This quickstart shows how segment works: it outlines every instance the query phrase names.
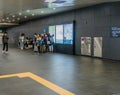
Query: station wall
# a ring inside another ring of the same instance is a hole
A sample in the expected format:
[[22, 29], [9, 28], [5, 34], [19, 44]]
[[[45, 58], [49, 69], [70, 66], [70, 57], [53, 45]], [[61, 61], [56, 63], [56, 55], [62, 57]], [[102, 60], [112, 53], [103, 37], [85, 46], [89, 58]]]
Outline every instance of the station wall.
[[[114, 38], [110, 36], [112, 29], [111, 31], [111, 27], [119, 27], [120, 25], [120, 11], [119, 13], [120, 7], [120, 2], [113, 2], [115, 3], [111, 3], [99, 4], [94, 6], [90, 6], [85, 8], [72, 10], [72, 11], [65, 12], [53, 15], [52, 15], [42, 18], [24, 23], [22, 25], [15, 27], [7, 29], [7, 31], [9, 34], [10, 38], [10, 42], [11, 44], [15, 44], [17, 45], [20, 32], [24, 32], [26, 36], [33, 37], [31, 36], [35, 33], [41, 33], [43, 28], [47, 28], [50, 25], [64, 24], [65, 23], [75, 21], [75, 54], [80, 55], [81, 55], [81, 49], [80, 51], [81, 45], [80, 37], [103, 37], [103, 53], [102, 51], [103, 58], [111, 59], [116, 60], [120, 60], [120, 38]], [[59, 52], [73, 54], [73, 47], [68, 45], [67, 46], [61, 45], [56, 45], [56, 52]], [[93, 46], [92, 47], [93, 49]], [[93, 57], [93, 54], [92, 55]]]

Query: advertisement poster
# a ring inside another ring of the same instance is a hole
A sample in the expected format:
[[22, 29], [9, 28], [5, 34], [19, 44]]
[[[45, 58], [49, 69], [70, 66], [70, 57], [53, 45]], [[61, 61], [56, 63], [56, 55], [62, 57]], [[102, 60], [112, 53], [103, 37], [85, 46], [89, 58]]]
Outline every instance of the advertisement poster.
[[64, 44], [73, 44], [73, 24], [64, 24]]
[[56, 43], [60, 43], [63, 44], [63, 25], [56, 25]]
[[43, 28], [42, 33], [46, 33], [47, 31], [47, 29], [45, 28]]
[[55, 41], [55, 35], [56, 37], [55, 32], [55, 26], [49, 26], [49, 31], [50, 35], [54, 35], [54, 43]]

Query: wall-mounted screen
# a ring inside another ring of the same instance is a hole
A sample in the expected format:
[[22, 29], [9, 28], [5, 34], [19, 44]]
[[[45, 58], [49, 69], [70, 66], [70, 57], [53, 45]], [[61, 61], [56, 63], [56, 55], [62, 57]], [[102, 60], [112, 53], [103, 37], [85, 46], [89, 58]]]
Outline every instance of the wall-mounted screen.
[[64, 44], [63, 43], [63, 25], [56, 25], [56, 43]]
[[64, 24], [64, 44], [73, 44], [73, 24]]
[[54, 35], [54, 43], [55, 41], [55, 35], [56, 37], [55, 32], [55, 26], [49, 26], [49, 31], [50, 35]]
[[1, 33], [4, 31], [0, 30], [0, 34]]

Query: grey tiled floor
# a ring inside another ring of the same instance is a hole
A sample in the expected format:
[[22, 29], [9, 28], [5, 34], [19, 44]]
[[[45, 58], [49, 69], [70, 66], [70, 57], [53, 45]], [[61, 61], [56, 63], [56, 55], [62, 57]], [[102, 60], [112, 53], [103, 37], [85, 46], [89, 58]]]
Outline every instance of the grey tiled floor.
[[[77, 56], [61, 54], [53, 53], [55, 54], [50, 53], [42, 54], [39, 55], [29, 50], [22, 51], [18, 49], [12, 48], [9, 49], [9, 54], [5, 55], [5, 54], [0, 53], [0, 75], [25, 72], [31, 72], [39, 76], [44, 78], [49, 81], [63, 88], [72, 92], [76, 95], [119, 95], [120, 91], [120, 62], [118, 61], [105, 60], [93, 58]], [[4, 79], [0, 79], [0, 95], [58, 95], [58, 94], [39, 84], [28, 78], [20, 79], [16, 77], [12, 78]]]

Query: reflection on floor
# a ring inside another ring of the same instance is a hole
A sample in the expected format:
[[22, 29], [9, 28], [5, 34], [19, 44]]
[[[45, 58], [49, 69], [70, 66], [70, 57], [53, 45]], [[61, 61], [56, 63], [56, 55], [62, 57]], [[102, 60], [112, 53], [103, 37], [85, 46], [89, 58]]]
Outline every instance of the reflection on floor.
[[[35, 74], [53, 83], [62, 88], [74, 93], [76, 95], [117, 95], [117, 93], [120, 93], [120, 62], [116, 61], [107, 60], [95, 59], [87, 57], [83, 57], [70, 55], [61, 54], [53, 53], [55, 54], [50, 53], [42, 54], [38, 55], [38, 54], [31, 51], [30, 50], [22, 51], [18, 49], [10, 48], [8, 54], [0, 54], [0, 76], [5, 75], [20, 73], [25, 72], [30, 72]], [[12, 77], [10, 78], [0, 79], [0, 95], [59, 95], [59, 94], [34, 81], [30, 78], [26, 78], [20, 79], [16, 77]], [[3, 50], [0, 47], [1, 51]]]

